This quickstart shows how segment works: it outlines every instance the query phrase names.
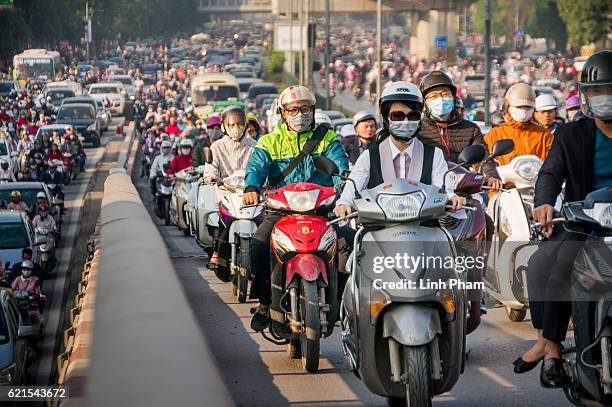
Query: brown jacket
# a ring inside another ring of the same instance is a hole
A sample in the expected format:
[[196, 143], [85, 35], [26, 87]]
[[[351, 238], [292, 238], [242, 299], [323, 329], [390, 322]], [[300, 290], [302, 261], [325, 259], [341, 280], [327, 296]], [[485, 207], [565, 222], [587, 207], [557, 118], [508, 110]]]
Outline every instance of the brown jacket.
[[[460, 117], [453, 113], [450, 119], [448, 126], [441, 127], [435, 123], [432, 119], [426, 116], [421, 120], [421, 128], [419, 137], [422, 142], [427, 144], [431, 144], [440, 148], [444, 152], [445, 160], [450, 161], [457, 162], [458, 157], [462, 150], [471, 145], [478, 144], [486, 145], [479, 127], [474, 123]], [[492, 177], [499, 179], [495, 163], [489, 162], [483, 166], [483, 171], [487, 178]]]

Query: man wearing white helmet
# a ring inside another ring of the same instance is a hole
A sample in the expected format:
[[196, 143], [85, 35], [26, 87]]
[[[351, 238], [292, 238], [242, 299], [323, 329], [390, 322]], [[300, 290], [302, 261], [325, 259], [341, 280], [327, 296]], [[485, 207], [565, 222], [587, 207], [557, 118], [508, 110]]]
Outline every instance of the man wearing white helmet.
[[535, 98], [535, 108], [534, 117], [538, 124], [547, 129], [553, 135], [559, 126], [555, 120], [557, 113], [557, 102], [555, 98], [552, 94], [541, 94]]
[[[380, 134], [380, 143], [375, 143], [358, 158], [350, 174], [359, 191], [369, 188], [373, 188], [385, 182], [390, 182], [398, 178], [406, 178], [434, 185], [446, 185], [448, 195], [454, 210], [458, 210], [466, 201], [453, 193], [450, 180], [445, 183], [443, 177], [448, 168], [443, 152], [439, 148], [424, 144], [418, 138], [423, 102], [421, 93], [417, 86], [409, 82], [392, 82], [383, 89], [379, 104], [380, 110], [383, 120], [383, 128]], [[345, 183], [344, 191], [336, 204], [335, 213], [337, 217], [344, 217], [352, 212], [352, 204], [355, 194], [353, 183]]]
[[[244, 204], [249, 205], [258, 203], [259, 193], [266, 183], [272, 188], [278, 188], [285, 185], [298, 182], [309, 182], [325, 186], [340, 185], [342, 181], [337, 177], [331, 177], [316, 170], [313, 164], [313, 155], [321, 155], [333, 161], [341, 172], [348, 170], [348, 158], [334, 132], [326, 126], [317, 125], [315, 121], [315, 95], [305, 86], [289, 86], [280, 94], [278, 112], [283, 117], [283, 122], [277, 125], [270, 134], [262, 136], [258, 141], [247, 166], [243, 199]], [[269, 242], [272, 229], [280, 217], [272, 214], [266, 217], [256, 231], [251, 244], [251, 264], [255, 278], [251, 287], [251, 298], [257, 298], [261, 301], [251, 322], [252, 330], [261, 331], [270, 324], [269, 307], [271, 300], [271, 288], [269, 264], [270, 246]], [[339, 240], [338, 247], [341, 255], [349, 254], [340, 247], [343, 243]], [[299, 155], [303, 151], [308, 153]]]
[[156, 192], [156, 179], [159, 173], [165, 173], [163, 168], [165, 164], [169, 164], [173, 159], [174, 157], [172, 153], [172, 144], [167, 140], [162, 140], [160, 148], [160, 154], [156, 156], [151, 166], [149, 175], [151, 192], [154, 196]]
[[353, 117], [353, 121], [352, 124], [357, 134], [359, 143], [359, 154], [363, 153], [369, 146], [372, 141], [374, 141], [377, 125], [375, 115], [369, 111], [365, 110], [356, 113]]

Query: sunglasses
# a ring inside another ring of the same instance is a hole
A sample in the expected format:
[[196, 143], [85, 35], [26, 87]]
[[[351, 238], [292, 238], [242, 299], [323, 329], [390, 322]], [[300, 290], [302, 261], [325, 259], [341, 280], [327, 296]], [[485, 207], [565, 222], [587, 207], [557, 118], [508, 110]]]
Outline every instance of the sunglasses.
[[295, 116], [300, 112], [303, 114], [307, 114], [312, 113], [312, 112], [314, 108], [313, 106], [301, 106], [303, 107], [287, 109], [283, 109], [284, 112], [291, 116]]
[[403, 120], [407, 119], [410, 121], [417, 121], [421, 119], [421, 113], [416, 111], [413, 111], [406, 113], [399, 111], [392, 111], [394, 112], [390, 112], [388, 117], [392, 121], [405, 121]]

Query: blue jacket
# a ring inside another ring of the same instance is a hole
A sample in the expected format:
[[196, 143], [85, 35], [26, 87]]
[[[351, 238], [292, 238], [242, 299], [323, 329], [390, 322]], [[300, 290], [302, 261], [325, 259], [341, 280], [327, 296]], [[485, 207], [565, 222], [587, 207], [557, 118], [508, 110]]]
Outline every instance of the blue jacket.
[[[293, 131], [289, 130], [286, 123], [281, 123], [270, 133], [261, 137], [258, 141], [246, 168], [245, 185], [245, 192], [260, 191], [268, 179], [272, 179], [281, 173], [300, 152], [308, 139], [312, 137], [313, 131], [298, 134]], [[277, 185], [271, 185], [272, 188], [278, 188], [288, 184], [299, 182], [309, 182], [324, 186], [330, 186], [335, 185], [339, 187], [341, 182], [340, 178], [326, 175], [319, 172], [314, 168], [312, 156], [320, 155], [326, 157], [335, 163], [341, 172], [348, 170], [349, 160], [336, 135], [332, 130], [328, 131], [310, 157], [306, 156], [302, 162]]]

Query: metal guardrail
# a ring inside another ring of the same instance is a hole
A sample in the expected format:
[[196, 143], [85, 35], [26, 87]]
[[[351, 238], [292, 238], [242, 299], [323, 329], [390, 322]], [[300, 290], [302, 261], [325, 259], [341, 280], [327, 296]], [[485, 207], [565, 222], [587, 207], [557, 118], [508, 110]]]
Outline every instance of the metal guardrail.
[[231, 399], [185, 297], [162, 239], [144, 206], [129, 176], [123, 168], [113, 169], [105, 183], [101, 214], [100, 259], [97, 278], [96, 305], [91, 362], [83, 405], [90, 407], [119, 405], [152, 406], [193, 406], [203, 404], [221, 406], [234, 405]]

